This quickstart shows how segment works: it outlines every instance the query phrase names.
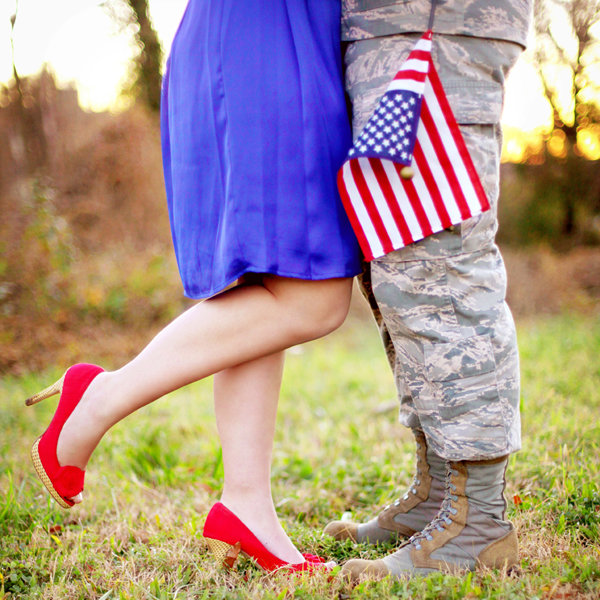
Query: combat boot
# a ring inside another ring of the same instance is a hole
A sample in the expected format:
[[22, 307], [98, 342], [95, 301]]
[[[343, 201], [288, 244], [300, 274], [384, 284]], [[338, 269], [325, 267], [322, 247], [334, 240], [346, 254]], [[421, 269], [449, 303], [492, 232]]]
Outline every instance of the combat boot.
[[518, 563], [518, 545], [516, 532], [512, 524], [505, 520], [506, 503], [504, 498], [506, 457], [485, 461], [448, 462], [444, 500], [438, 514], [422, 531], [414, 535], [394, 553], [378, 560], [350, 560], [342, 567], [342, 573], [355, 581], [361, 578], [378, 579], [391, 575], [402, 578], [439, 571], [455, 574], [481, 566], [506, 570]]
[[338, 540], [350, 539], [355, 542], [376, 543], [401, 540], [414, 534], [422, 529], [432, 520], [439, 510], [444, 496], [444, 483], [446, 470], [445, 461], [433, 453], [427, 446], [425, 435], [421, 430], [413, 429], [416, 442], [416, 472], [409, 490], [400, 498], [383, 509], [377, 516], [365, 523], [358, 523], [343, 521], [332, 521], [326, 527], [324, 532]]

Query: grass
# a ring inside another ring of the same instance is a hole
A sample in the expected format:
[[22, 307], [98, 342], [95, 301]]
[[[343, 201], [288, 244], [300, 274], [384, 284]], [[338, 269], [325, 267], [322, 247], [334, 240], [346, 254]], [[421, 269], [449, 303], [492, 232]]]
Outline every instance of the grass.
[[[280, 600], [292, 598], [552, 599], [600, 599], [600, 322], [591, 318], [566, 316], [528, 322], [519, 327], [523, 382], [523, 450], [511, 458], [508, 476], [509, 515], [519, 529], [521, 548], [520, 575], [506, 576], [494, 571], [472, 573], [464, 577], [437, 575], [405, 582], [391, 581], [364, 583], [352, 589], [341, 578], [266, 576], [248, 562], [232, 574], [215, 569], [201, 536], [204, 517], [219, 495], [223, 468], [212, 409], [210, 381], [198, 383], [153, 404], [114, 428], [96, 452], [86, 479], [86, 500], [80, 507], [64, 512], [48, 499], [33, 473], [28, 456], [30, 443], [43, 429], [53, 411], [54, 401], [26, 410], [21, 401], [62, 373], [58, 366], [43, 373], [4, 378], [0, 384], [0, 598], [96, 599], [248, 598]], [[352, 556], [375, 557], [392, 550], [388, 547], [353, 546], [321, 537], [322, 526], [347, 511], [360, 520], [368, 517], [372, 510], [393, 500], [412, 478], [412, 437], [396, 423], [394, 411], [380, 410], [394, 400], [393, 381], [373, 326], [354, 321], [329, 338], [289, 351], [274, 452], [273, 487], [280, 516], [295, 542], [303, 549], [341, 562]]]

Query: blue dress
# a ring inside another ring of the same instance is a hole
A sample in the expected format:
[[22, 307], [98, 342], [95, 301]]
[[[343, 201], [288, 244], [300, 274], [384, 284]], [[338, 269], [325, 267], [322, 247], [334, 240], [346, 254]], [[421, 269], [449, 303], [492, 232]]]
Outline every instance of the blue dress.
[[345, 214], [336, 188], [336, 174], [352, 142], [342, 85], [340, 41], [340, 0], [190, 0], [172, 46], [163, 85], [161, 120], [164, 172], [173, 240], [186, 296], [203, 299], [219, 292], [246, 272], [265, 273], [312, 280], [353, 276], [361, 270], [358, 245]]

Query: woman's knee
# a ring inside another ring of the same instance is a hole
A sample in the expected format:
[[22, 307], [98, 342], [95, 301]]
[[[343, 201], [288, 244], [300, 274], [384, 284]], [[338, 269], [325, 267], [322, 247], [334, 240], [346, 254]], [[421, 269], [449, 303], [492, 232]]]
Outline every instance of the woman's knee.
[[352, 286], [352, 280], [348, 278], [331, 279], [319, 281], [291, 280], [279, 280], [271, 287], [265, 281], [265, 286], [281, 300], [286, 314], [286, 325], [290, 330], [293, 336], [299, 338], [298, 343], [321, 337], [337, 329], [344, 321], [348, 313], [350, 302]]

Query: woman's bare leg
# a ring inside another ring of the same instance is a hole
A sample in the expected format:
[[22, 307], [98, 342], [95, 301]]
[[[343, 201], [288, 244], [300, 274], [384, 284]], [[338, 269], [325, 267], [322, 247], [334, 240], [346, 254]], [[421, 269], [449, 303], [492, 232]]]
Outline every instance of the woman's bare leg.
[[214, 380], [215, 409], [217, 425], [223, 450], [224, 484], [221, 501], [240, 518], [272, 553], [282, 560], [294, 563], [303, 562], [303, 557], [294, 546], [279, 523], [271, 495], [270, 478], [272, 447], [284, 358], [283, 352], [279, 352], [217, 373]]
[[196, 305], [181, 315], [160, 332], [140, 354], [119, 370], [101, 374], [93, 381], [61, 432], [57, 452], [60, 464], [85, 467], [93, 450], [110, 427], [128, 415], [167, 393], [212, 374], [278, 352], [293, 345], [323, 336], [339, 326], [347, 314], [351, 291], [351, 279], [331, 279], [317, 282], [264, 275], [261, 285], [246, 285], [238, 287]]

